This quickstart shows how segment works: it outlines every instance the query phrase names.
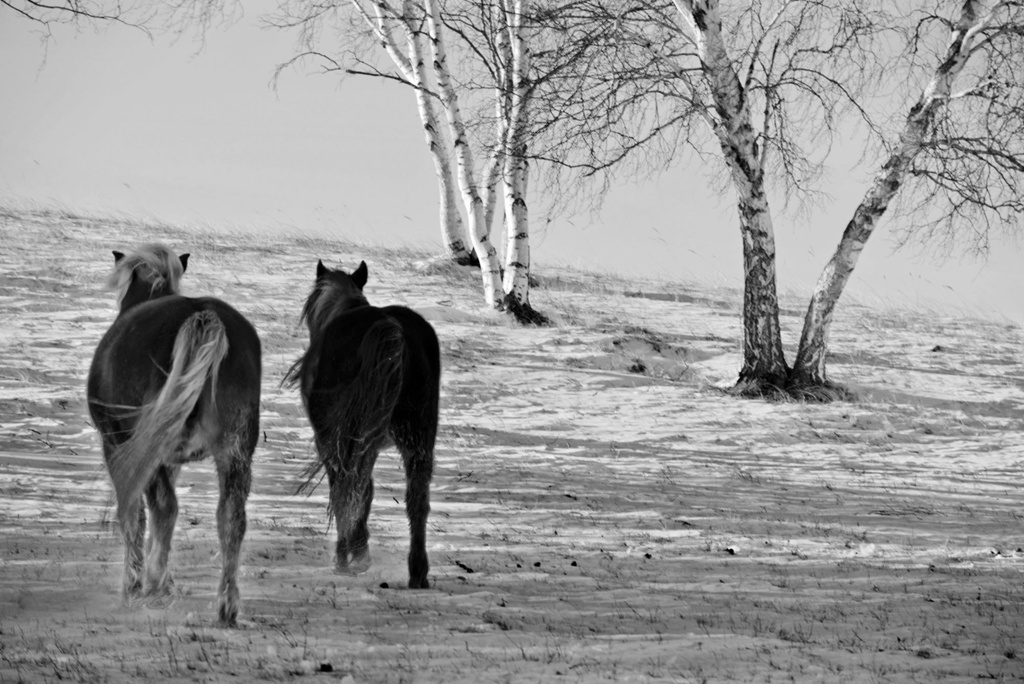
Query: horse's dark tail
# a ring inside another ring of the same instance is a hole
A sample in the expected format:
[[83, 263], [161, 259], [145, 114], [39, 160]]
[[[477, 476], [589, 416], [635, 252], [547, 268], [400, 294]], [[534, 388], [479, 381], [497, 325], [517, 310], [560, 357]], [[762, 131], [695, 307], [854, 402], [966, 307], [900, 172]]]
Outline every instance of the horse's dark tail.
[[355, 379], [333, 394], [332, 427], [325, 444], [322, 437], [318, 445], [319, 459], [309, 470], [307, 483], [311, 482], [321, 468], [326, 469], [339, 486], [331, 486], [330, 507], [336, 517], [340, 539], [349, 537], [365, 509], [374, 464], [378, 450], [388, 443], [392, 417], [402, 389], [402, 367], [405, 343], [402, 328], [398, 322], [388, 317], [373, 323], [364, 335], [357, 352], [358, 370]]
[[142, 493], [159, 467], [172, 461], [176, 451], [183, 448], [188, 449], [188, 421], [207, 390], [208, 398], [203, 413], [191, 428], [212, 434], [219, 431], [219, 426], [210, 424], [214, 417], [213, 405], [219, 367], [228, 352], [228, 337], [223, 323], [213, 311], [200, 311], [187, 318], [177, 333], [173, 347], [171, 367], [161, 391], [155, 399], [140, 408], [139, 416], [130, 438], [114, 450], [108, 462], [110, 475], [118, 498], [118, 518], [123, 526], [136, 524]]

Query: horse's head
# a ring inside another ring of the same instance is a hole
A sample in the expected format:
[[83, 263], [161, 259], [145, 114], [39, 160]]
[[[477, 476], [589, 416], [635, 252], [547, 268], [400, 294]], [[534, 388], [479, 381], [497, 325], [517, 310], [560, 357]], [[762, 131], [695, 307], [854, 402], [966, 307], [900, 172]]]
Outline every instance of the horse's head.
[[113, 251], [115, 263], [113, 272], [108, 279], [107, 285], [117, 291], [119, 307], [121, 313], [142, 302], [173, 294], [178, 294], [180, 279], [187, 267], [189, 254], [177, 256], [173, 250], [161, 244], [146, 244], [127, 254], [117, 251]]
[[368, 271], [367, 264], [363, 260], [357, 269], [350, 274], [340, 269], [332, 269], [325, 266], [322, 260], [318, 260], [315, 283], [312, 291], [307, 300], [302, 312], [302, 317], [313, 334], [323, 328], [329, 320], [338, 314], [349, 309], [367, 305], [368, 302], [363, 294], [363, 289], [367, 281]]

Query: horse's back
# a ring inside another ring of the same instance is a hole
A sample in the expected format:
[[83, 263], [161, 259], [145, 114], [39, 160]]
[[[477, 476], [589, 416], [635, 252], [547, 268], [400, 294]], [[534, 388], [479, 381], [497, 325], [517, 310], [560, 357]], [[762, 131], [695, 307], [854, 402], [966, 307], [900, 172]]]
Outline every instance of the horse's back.
[[383, 314], [398, 321], [407, 337], [413, 337], [418, 344], [438, 350], [438, 341], [433, 326], [420, 314], [413, 309], [398, 305], [391, 305], [377, 309]]
[[439, 370], [439, 344], [432, 326], [420, 315], [407, 307], [397, 306], [380, 307], [362, 306], [342, 313], [328, 323], [319, 337], [318, 362], [320, 376], [331, 375], [322, 379], [327, 383], [335, 382], [352, 370], [352, 358], [374, 325], [396, 325], [400, 328], [405, 348], [412, 351], [419, 361]]
[[395, 326], [400, 329], [403, 346], [402, 377], [402, 396], [427, 400], [438, 393], [440, 370], [440, 355], [438, 339], [432, 326], [422, 316], [411, 309], [401, 306], [376, 307], [363, 306], [341, 313], [326, 326], [311, 350], [316, 369], [306, 388], [307, 394], [316, 394], [355, 382], [359, 373], [363, 372], [358, 361], [361, 347], [374, 326]]
[[406, 352], [407, 372], [413, 372], [423, 376], [420, 380], [429, 384], [438, 383], [440, 374], [440, 352], [438, 338], [432, 325], [415, 310], [402, 306], [394, 305], [378, 309], [382, 314], [398, 322], [402, 329]]

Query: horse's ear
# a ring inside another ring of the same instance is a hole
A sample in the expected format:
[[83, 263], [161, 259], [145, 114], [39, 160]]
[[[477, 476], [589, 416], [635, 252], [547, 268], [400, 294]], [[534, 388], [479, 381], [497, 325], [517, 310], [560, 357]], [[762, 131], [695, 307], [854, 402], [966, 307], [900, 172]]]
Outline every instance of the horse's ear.
[[352, 280], [361, 291], [364, 287], [368, 278], [368, 269], [365, 261], [361, 261], [359, 266], [352, 274]]
[[113, 249], [112, 253], [114, 257], [115, 261], [115, 264], [119, 262], [120, 260], [124, 258], [124, 254], [121, 252]]
[[323, 278], [327, 271], [327, 269], [322, 262], [322, 260], [318, 259], [316, 278], [319, 279]]
[[180, 255], [179, 259], [182, 267], [183, 274], [187, 269], [188, 260], [190, 255], [189, 253], [185, 253], [187, 254]]

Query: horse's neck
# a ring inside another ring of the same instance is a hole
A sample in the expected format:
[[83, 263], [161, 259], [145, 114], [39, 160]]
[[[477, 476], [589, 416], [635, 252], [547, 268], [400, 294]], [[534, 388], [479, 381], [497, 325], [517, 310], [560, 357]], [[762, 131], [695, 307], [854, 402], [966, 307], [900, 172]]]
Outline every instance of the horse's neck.
[[335, 310], [335, 314], [345, 313], [356, 309], [369, 306], [369, 302], [363, 297], [351, 297], [342, 302], [339, 302], [338, 308]]
[[332, 301], [329, 306], [324, 307], [308, 320], [310, 325], [310, 332], [312, 337], [318, 336], [327, 326], [331, 321], [344, 314], [360, 308], [369, 306], [369, 302], [363, 297], [347, 297]]
[[325, 322], [330, 320], [338, 316], [358, 308], [369, 306], [369, 302], [363, 296], [348, 296], [350, 297], [339, 298], [332, 302], [321, 318]]
[[153, 289], [150, 283], [141, 282], [137, 280], [132, 282], [121, 301], [119, 315], [123, 315], [127, 311], [136, 306], [144, 302], [174, 294], [169, 288], [163, 287]]

